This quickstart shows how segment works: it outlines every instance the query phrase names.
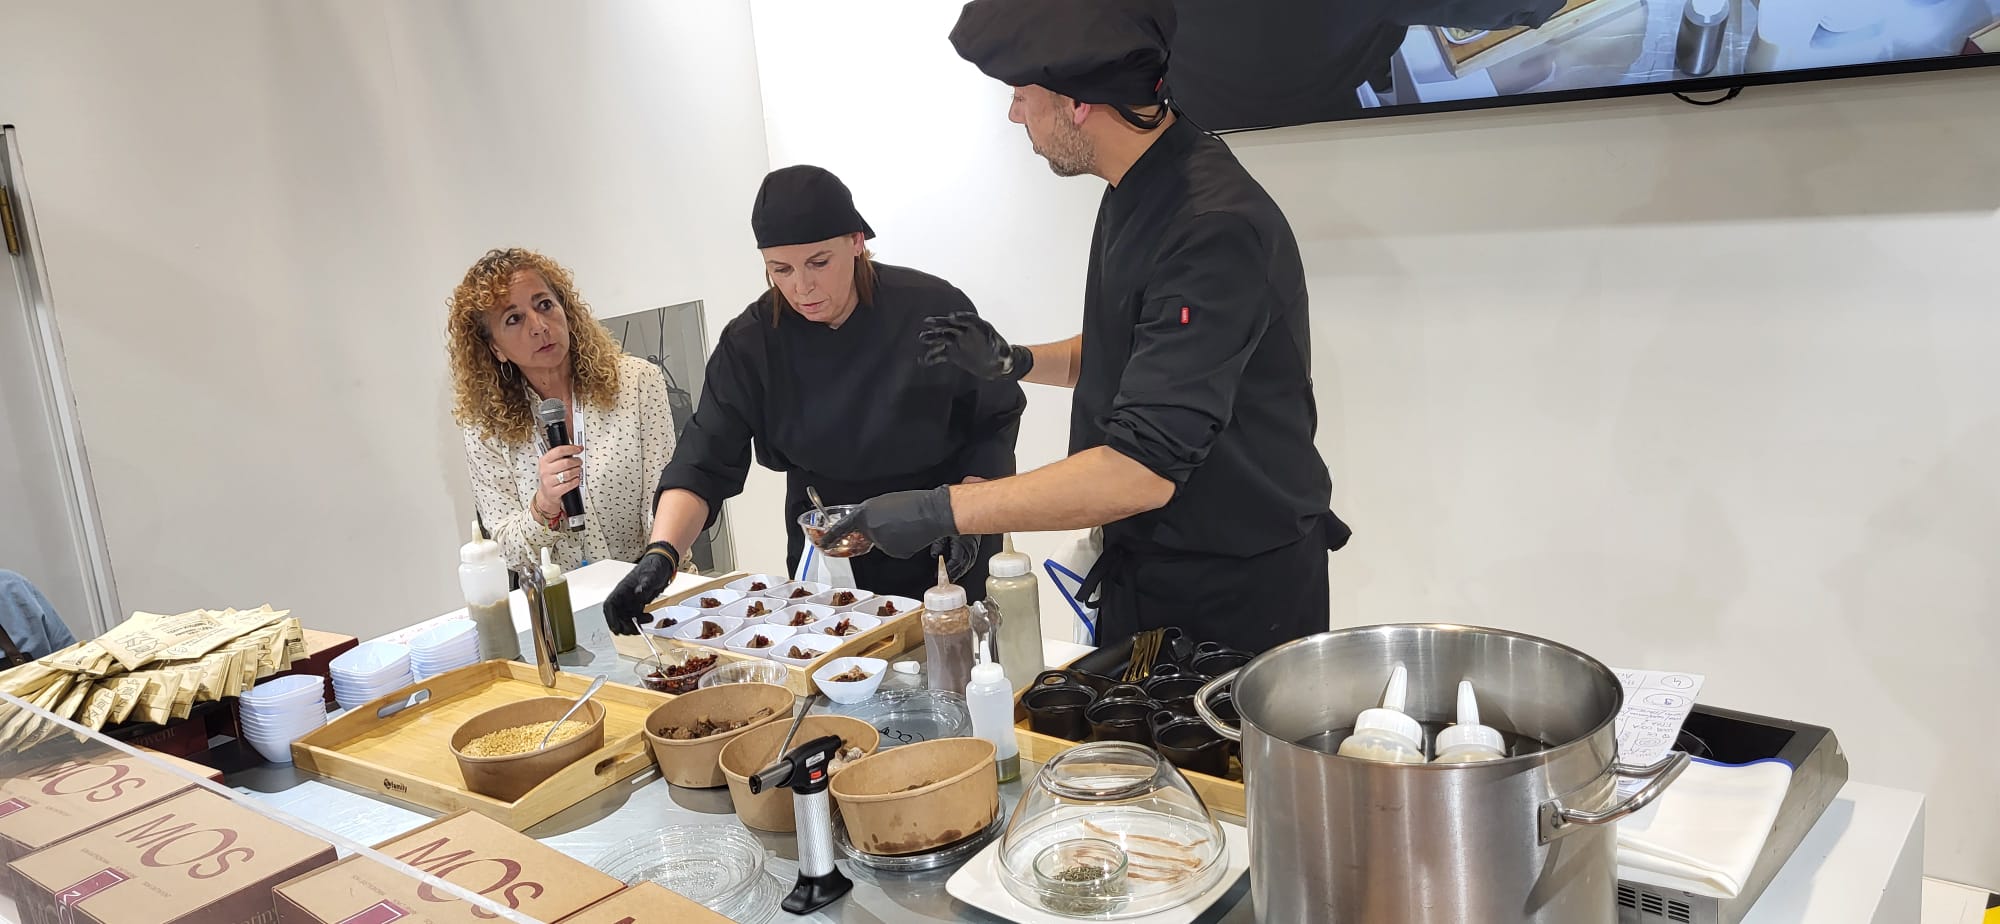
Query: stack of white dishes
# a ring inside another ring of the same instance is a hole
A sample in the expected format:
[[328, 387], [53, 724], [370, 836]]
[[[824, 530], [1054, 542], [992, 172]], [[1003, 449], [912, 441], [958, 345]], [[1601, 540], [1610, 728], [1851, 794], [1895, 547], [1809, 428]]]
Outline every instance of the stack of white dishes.
[[385, 642], [368, 642], [334, 658], [329, 667], [337, 702], [342, 708], [352, 709], [414, 683], [410, 650], [403, 645]]
[[410, 663], [414, 679], [421, 680], [479, 662], [479, 639], [476, 627], [471, 621], [454, 619], [418, 635], [410, 641]]
[[326, 723], [325, 682], [323, 678], [311, 675], [295, 675], [273, 679], [241, 694], [239, 705], [239, 726], [245, 738], [266, 761], [276, 764], [292, 763], [290, 748], [293, 742]]

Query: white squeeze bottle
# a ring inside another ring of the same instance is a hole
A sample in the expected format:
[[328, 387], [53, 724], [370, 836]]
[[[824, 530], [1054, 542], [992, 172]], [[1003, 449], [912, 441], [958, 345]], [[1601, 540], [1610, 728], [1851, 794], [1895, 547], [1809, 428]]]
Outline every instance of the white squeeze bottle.
[[1356, 720], [1354, 731], [1339, 747], [1338, 754], [1346, 757], [1392, 763], [1421, 764], [1427, 762], [1422, 746], [1423, 731], [1420, 724], [1402, 711], [1406, 700], [1407, 672], [1403, 664], [1397, 664], [1393, 670], [1380, 707], [1364, 710]]
[[1457, 693], [1457, 723], [1441, 732], [1436, 741], [1438, 754], [1435, 763], [1468, 763], [1502, 759], [1506, 757], [1504, 738], [1498, 730], [1481, 724], [1474, 688], [1469, 680], [1461, 680]]
[[1013, 691], [1002, 664], [984, 662], [973, 667], [965, 693], [975, 736], [993, 742], [997, 748], [996, 761], [999, 782], [1004, 783], [1018, 779], [1020, 774], [1018, 745], [1014, 732], [1013, 718], [1014, 714]]
[[475, 625], [479, 640], [479, 655], [482, 660], [518, 659], [521, 654], [512, 618], [509, 597], [508, 571], [502, 560], [499, 544], [489, 539], [479, 538], [475, 522], [474, 540], [462, 546], [459, 577], [468, 609], [468, 615]]

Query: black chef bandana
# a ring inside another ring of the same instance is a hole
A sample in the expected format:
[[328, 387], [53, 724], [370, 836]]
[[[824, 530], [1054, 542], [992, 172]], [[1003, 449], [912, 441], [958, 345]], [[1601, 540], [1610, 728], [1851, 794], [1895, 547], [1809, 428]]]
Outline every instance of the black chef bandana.
[[876, 235], [855, 208], [851, 191], [837, 176], [822, 168], [806, 164], [773, 170], [765, 177], [753, 205], [751, 222], [758, 249], [823, 241], [859, 231], [870, 240]]
[[949, 37], [958, 53], [989, 76], [1013, 87], [1037, 85], [1082, 103], [1110, 105], [1135, 124], [1151, 128], [1134, 119], [1131, 109], [1165, 103], [1165, 78], [1176, 19], [1170, 0], [974, 0], [966, 4]]

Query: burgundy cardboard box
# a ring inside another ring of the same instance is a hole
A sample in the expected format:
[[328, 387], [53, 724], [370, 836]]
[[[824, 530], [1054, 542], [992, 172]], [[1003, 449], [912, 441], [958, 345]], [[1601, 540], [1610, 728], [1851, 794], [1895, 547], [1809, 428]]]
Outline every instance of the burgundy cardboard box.
[[681, 895], [652, 882], [642, 882], [613, 895], [570, 917], [562, 919], [558, 924], [729, 924], [729, 919]]
[[122, 816], [13, 862], [10, 866], [21, 878], [24, 892], [17, 904], [29, 924], [269, 924], [276, 919], [273, 887], [335, 861], [334, 847], [205, 789], [196, 789]]
[[[621, 890], [623, 883], [480, 814], [462, 810], [375, 847], [378, 852], [540, 921], [555, 922]], [[372, 860], [351, 857], [336, 865], [278, 885], [274, 891], [280, 919], [285, 924], [344, 924], [349, 921], [430, 920], [438, 924], [489, 919], [490, 912], [473, 908], [449, 893], [429, 887]]]

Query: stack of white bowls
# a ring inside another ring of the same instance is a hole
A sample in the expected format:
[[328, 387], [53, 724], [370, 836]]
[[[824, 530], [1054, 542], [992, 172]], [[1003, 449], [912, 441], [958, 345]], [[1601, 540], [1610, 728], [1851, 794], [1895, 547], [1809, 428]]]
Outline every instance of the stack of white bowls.
[[421, 680], [479, 662], [479, 639], [476, 627], [470, 620], [452, 620], [414, 637], [410, 643], [410, 663], [415, 680]]
[[293, 675], [267, 681], [242, 694], [239, 701], [239, 726], [245, 739], [268, 761], [275, 764], [288, 764], [292, 762], [290, 747], [297, 739], [326, 724], [325, 683], [323, 678], [311, 675]]
[[404, 645], [385, 642], [369, 642], [361, 645], [335, 658], [329, 668], [337, 701], [342, 708], [352, 709], [413, 683], [411, 653]]

